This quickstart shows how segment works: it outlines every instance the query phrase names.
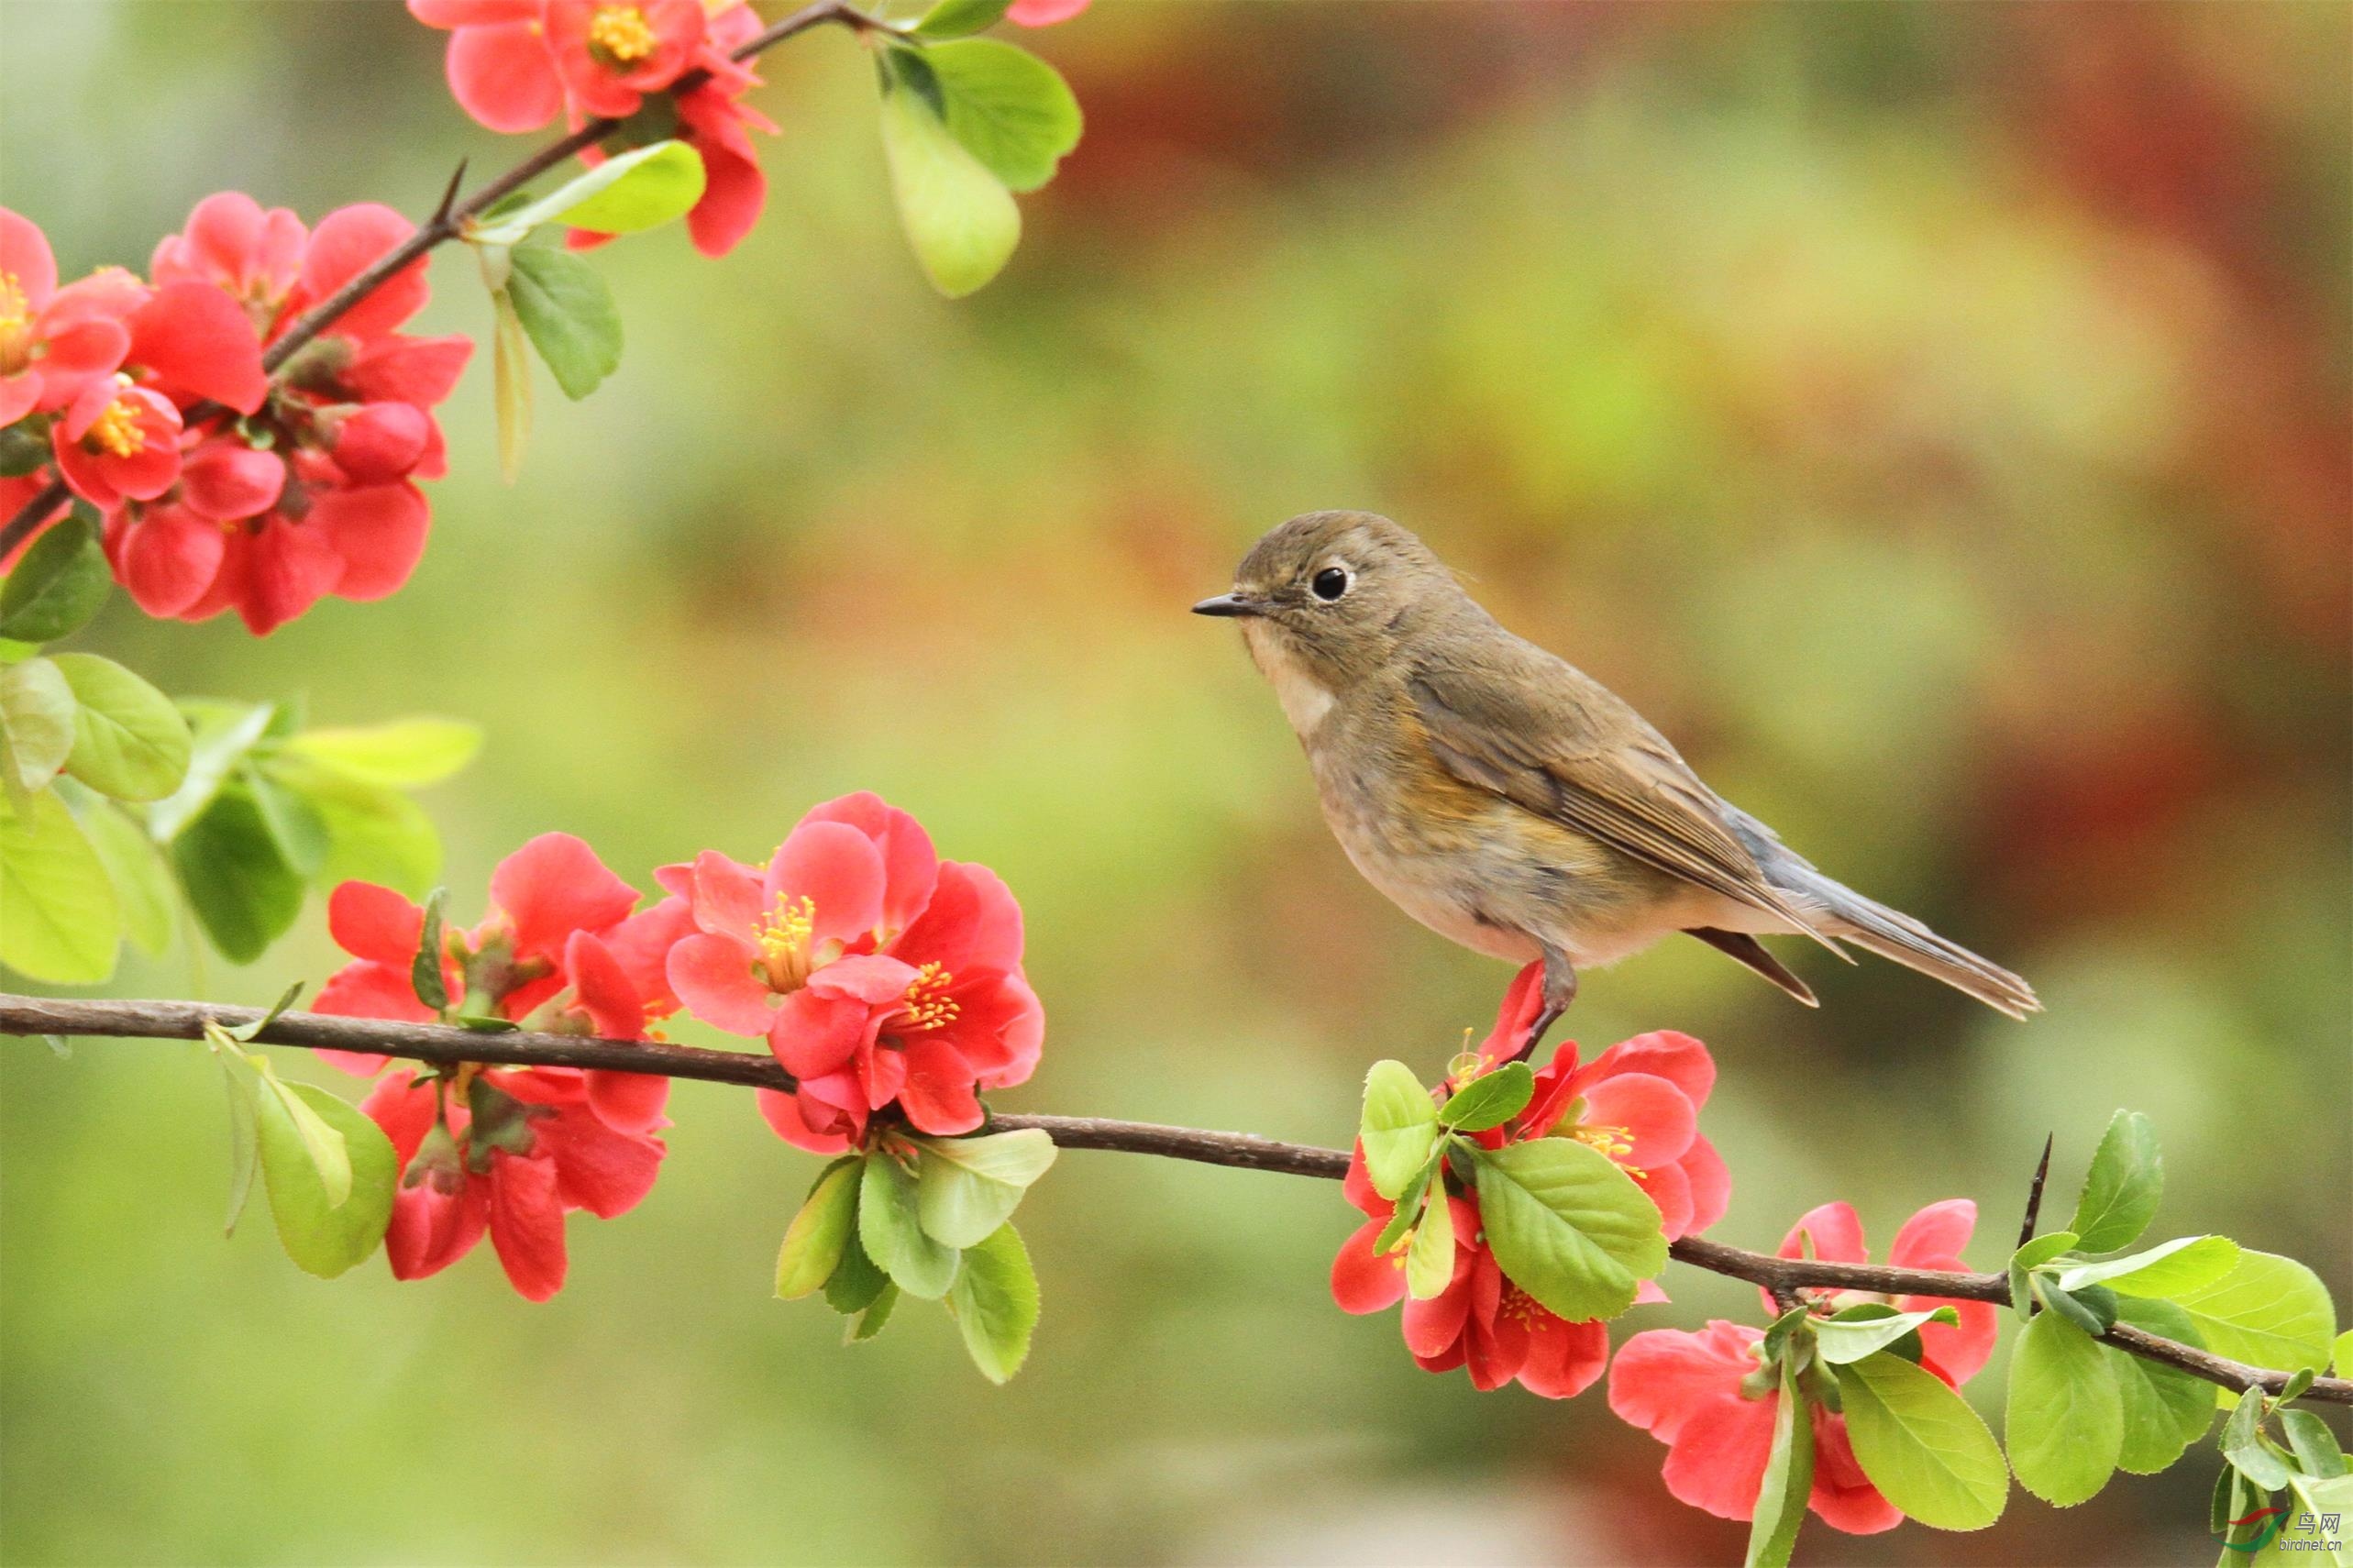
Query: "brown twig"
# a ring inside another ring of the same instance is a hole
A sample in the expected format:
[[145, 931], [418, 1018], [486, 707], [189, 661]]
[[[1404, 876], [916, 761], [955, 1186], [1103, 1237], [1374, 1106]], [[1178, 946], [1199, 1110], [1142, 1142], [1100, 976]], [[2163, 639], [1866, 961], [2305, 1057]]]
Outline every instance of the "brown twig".
[[[530, 1032], [483, 1033], [441, 1025], [286, 1011], [258, 1032], [258, 1043], [386, 1055], [428, 1062], [600, 1068], [788, 1090], [795, 1082], [773, 1059], [749, 1052]], [[1795, 1300], [1799, 1289], [1851, 1290], [1884, 1296], [1919, 1296], [2009, 1305], [2006, 1274], [1958, 1273], [1769, 1255], [1689, 1235], [1669, 1247], [1676, 1262], [1760, 1286], [1777, 1299]], [[1344, 1176], [1350, 1155], [1340, 1150], [1284, 1143], [1251, 1135], [1096, 1118], [1007, 1114], [991, 1116], [992, 1128], [1044, 1130], [1062, 1147], [1132, 1153], [1330, 1179]], [[0, 1034], [190, 1040], [201, 1038], [207, 1021], [236, 1029], [264, 1017], [259, 1010], [185, 1001], [49, 999], [0, 993]], [[2240, 1363], [2119, 1323], [2106, 1336], [2120, 1349], [2233, 1389], [2259, 1386], [2276, 1396], [2289, 1375]], [[2353, 1380], [2318, 1377], [2303, 1397], [2353, 1406]]]
[[[600, 117], [544, 146], [459, 203], [456, 198], [462, 164], [430, 217], [403, 241], [297, 318], [262, 354], [263, 370], [273, 373], [349, 310], [435, 248], [462, 235], [467, 222], [548, 170], [618, 130], [621, 121]], [[790, 38], [830, 22], [860, 33], [900, 30], [842, 0], [819, 0], [773, 23], [730, 54], [733, 61], [743, 61]], [[0, 558], [4, 558], [71, 493], [61, 479], [55, 479], [27, 501], [0, 529]], [[689, 72], [667, 90], [673, 96], [692, 91], [710, 80], [707, 72]]]

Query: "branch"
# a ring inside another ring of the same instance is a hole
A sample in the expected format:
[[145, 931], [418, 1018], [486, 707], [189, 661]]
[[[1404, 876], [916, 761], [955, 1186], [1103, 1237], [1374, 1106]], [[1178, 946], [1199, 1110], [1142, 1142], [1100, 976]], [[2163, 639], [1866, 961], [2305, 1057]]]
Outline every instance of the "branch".
[[[536, 1032], [483, 1033], [449, 1026], [286, 1011], [257, 1033], [258, 1043], [394, 1055], [427, 1062], [607, 1069], [789, 1091], [796, 1081], [771, 1058], [749, 1052]], [[1221, 1165], [1339, 1180], [1350, 1164], [1346, 1152], [1235, 1133], [1105, 1119], [1037, 1115], [991, 1115], [992, 1128], [1044, 1130], [1061, 1147], [1143, 1154]], [[1933, 1271], [1769, 1255], [1688, 1235], [1670, 1244], [1671, 1256], [1688, 1265], [1757, 1285], [1782, 1300], [1803, 1289], [1844, 1289], [1887, 1296], [1915, 1295], [2011, 1305], [2007, 1275]], [[209, 1021], [234, 1029], [264, 1017], [260, 1010], [184, 1001], [50, 999], [0, 993], [0, 1034], [195, 1040]], [[2276, 1396], [2290, 1375], [2243, 1364], [2119, 1322], [2105, 1336], [2115, 1347], [2237, 1391], [2257, 1386]], [[2315, 1378], [2302, 1397], [2353, 1406], [2353, 1379]]]
[[[348, 311], [436, 247], [460, 236], [468, 221], [549, 169], [614, 133], [622, 121], [599, 117], [537, 150], [461, 202], [454, 201], [458, 182], [455, 177], [433, 215], [405, 239], [298, 318], [262, 355], [262, 368], [272, 374]], [[818, 0], [770, 25], [730, 55], [735, 62], [752, 59], [777, 43], [824, 24], [835, 22], [861, 34], [872, 31], [897, 32], [900, 29], [855, 7], [845, 0]], [[61, 478], [53, 480], [25, 502], [0, 529], [0, 558], [4, 558], [71, 494]], [[665, 92], [675, 98], [707, 83], [709, 72], [696, 70], [682, 76]]]

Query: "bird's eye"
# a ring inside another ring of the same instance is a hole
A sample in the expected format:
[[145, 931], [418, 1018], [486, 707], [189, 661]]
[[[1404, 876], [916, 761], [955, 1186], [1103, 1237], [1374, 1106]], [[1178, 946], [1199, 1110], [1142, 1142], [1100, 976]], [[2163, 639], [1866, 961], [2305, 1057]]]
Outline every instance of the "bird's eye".
[[1311, 590], [1318, 598], [1326, 602], [1337, 601], [1347, 591], [1351, 581], [1350, 574], [1344, 569], [1338, 567], [1327, 567], [1317, 573], [1311, 580]]

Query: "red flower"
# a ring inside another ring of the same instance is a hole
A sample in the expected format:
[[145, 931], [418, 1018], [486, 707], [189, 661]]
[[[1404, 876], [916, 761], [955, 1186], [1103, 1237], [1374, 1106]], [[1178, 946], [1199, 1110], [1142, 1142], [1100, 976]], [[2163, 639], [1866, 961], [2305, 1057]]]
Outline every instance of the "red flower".
[[[1750, 1520], [1769, 1458], [1780, 1390], [1776, 1385], [1751, 1397], [1743, 1382], [1761, 1367], [1762, 1330], [1711, 1320], [1701, 1332], [1656, 1329], [1633, 1335], [1620, 1348], [1609, 1374], [1608, 1402], [1613, 1412], [1670, 1445], [1663, 1476], [1672, 1496], [1720, 1518]], [[1876, 1533], [1895, 1527], [1904, 1517], [1871, 1483], [1855, 1459], [1843, 1418], [1815, 1405], [1811, 1413], [1816, 1463], [1808, 1507], [1833, 1528], [1852, 1534]]]
[[574, 111], [591, 117], [624, 118], [637, 111], [646, 94], [663, 90], [695, 64], [705, 36], [706, 14], [701, 0], [547, 0], [544, 21], [546, 39]]
[[938, 860], [920, 823], [867, 793], [822, 804], [801, 819], [764, 869], [711, 852], [656, 874], [666, 888], [688, 900], [696, 929], [669, 953], [667, 975], [688, 1012], [732, 1033], [765, 1036], [778, 1059], [800, 1082], [791, 1095], [762, 1091], [760, 1107], [780, 1136], [816, 1152], [837, 1152], [863, 1136], [871, 1113], [896, 1101], [917, 1128], [938, 1134], [968, 1132], [982, 1120], [976, 1090], [1022, 1082], [1034, 1066], [1043, 1035], [1043, 1011], [1022, 974], [1020, 909], [1001, 882], [983, 867]]
[[[662, 977], [662, 957], [685, 930], [685, 907], [673, 898], [633, 915], [638, 894], [604, 867], [584, 842], [569, 834], [545, 834], [501, 861], [490, 882], [492, 908], [481, 922], [447, 941], [442, 957], [445, 986], [452, 999], [473, 997], [495, 1015], [536, 1031], [636, 1040], [678, 1006]], [[411, 968], [423, 933], [424, 911], [393, 889], [350, 880], [329, 898], [329, 932], [354, 960], [329, 978], [315, 1005], [322, 1013], [430, 1021], [436, 1016], [415, 995]], [[668, 1081], [659, 1076], [593, 1069], [580, 1074], [585, 1103], [613, 1130], [640, 1134], [660, 1125]], [[381, 1070], [387, 1057], [326, 1051], [338, 1066], [364, 1075]]]
[[[1999, 1333], [1997, 1309], [1990, 1303], [1907, 1295], [1891, 1303], [1901, 1312], [1921, 1311], [1947, 1306], [1956, 1309], [1958, 1325], [1927, 1324], [1919, 1331], [1922, 1343], [1921, 1366], [1958, 1388], [1984, 1366]], [[1899, 1228], [1888, 1258], [1893, 1267], [1967, 1273], [1961, 1254], [1972, 1233], [1978, 1210], [1971, 1199], [1949, 1199], [1919, 1209]], [[1850, 1205], [1839, 1201], [1812, 1209], [1794, 1225], [1778, 1250], [1780, 1256], [1855, 1264], [1869, 1262], [1859, 1218]], [[1862, 1302], [1886, 1302], [1888, 1297], [1865, 1292], [1808, 1289], [1798, 1294], [1826, 1313]]]
[[[1403, 1337], [1417, 1364], [1434, 1373], [1465, 1366], [1475, 1387], [1489, 1391], [1515, 1379], [1530, 1391], [1549, 1398], [1568, 1398], [1593, 1384], [1609, 1358], [1606, 1327], [1601, 1321], [1567, 1322], [1533, 1300], [1506, 1277], [1483, 1240], [1477, 1209], [1470, 1199], [1450, 1197], [1456, 1251], [1452, 1281], [1439, 1297], [1406, 1301], [1402, 1318]], [[1331, 1286], [1335, 1301], [1345, 1311], [1361, 1315], [1384, 1309], [1405, 1297], [1404, 1251], [1378, 1254], [1374, 1244], [1395, 1213], [1395, 1205], [1373, 1190], [1360, 1144], [1353, 1155], [1344, 1188], [1350, 1201], [1371, 1218], [1343, 1244], [1332, 1265]], [[1664, 1297], [1646, 1281], [1640, 1300]]]
[[565, 1214], [576, 1209], [611, 1219], [632, 1209], [651, 1187], [666, 1148], [657, 1137], [613, 1129], [592, 1106], [588, 1073], [546, 1067], [514, 1070], [461, 1068], [455, 1078], [392, 1077], [377, 1086], [361, 1107], [387, 1132], [403, 1171], [386, 1238], [387, 1257], [396, 1278], [419, 1278], [436, 1273], [469, 1252], [486, 1231], [516, 1292], [534, 1301], [548, 1299], [562, 1286], [566, 1272]]
[[564, 86], [547, 42], [543, 0], [407, 0], [411, 14], [427, 26], [452, 31], [446, 60], [447, 76], [454, 95], [469, 115], [494, 132], [525, 132], [546, 125], [563, 105]]
[[1007, 17], [1022, 27], [1038, 28], [1055, 24], [1073, 18], [1088, 9], [1090, 0], [1016, 0], [1007, 10]]
[[54, 256], [39, 227], [15, 212], [0, 207], [0, 425], [11, 425], [29, 413], [53, 411], [73, 403], [86, 385], [116, 370], [128, 347], [129, 332], [112, 312], [94, 308], [86, 292], [59, 291]]
[[150, 500], [171, 488], [180, 474], [182, 415], [170, 400], [117, 371], [113, 377], [89, 381], [51, 430], [52, 449], [61, 475], [75, 492], [103, 510], [113, 510], [127, 500]]

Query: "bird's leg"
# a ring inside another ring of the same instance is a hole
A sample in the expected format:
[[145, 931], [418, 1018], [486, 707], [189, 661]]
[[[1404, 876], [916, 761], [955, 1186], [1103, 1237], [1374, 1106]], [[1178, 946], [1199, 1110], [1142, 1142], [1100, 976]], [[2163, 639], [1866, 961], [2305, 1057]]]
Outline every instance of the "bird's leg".
[[1510, 1059], [1521, 1059], [1532, 1054], [1551, 1027], [1563, 1016], [1573, 1002], [1577, 991], [1577, 977], [1570, 960], [1560, 949], [1547, 943], [1540, 945], [1543, 965], [1541, 993], [1542, 1005], [1520, 1047]]

